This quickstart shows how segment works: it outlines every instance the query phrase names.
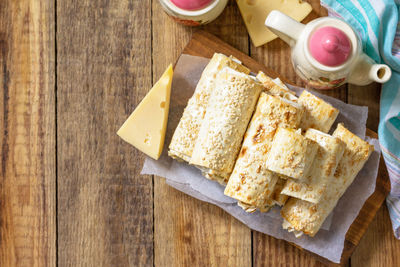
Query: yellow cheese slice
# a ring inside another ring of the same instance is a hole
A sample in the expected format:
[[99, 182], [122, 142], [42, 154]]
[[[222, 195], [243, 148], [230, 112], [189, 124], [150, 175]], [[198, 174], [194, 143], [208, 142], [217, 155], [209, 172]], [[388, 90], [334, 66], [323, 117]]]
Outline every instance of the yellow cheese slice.
[[253, 44], [257, 47], [262, 45], [278, 37], [270, 31], [264, 24], [267, 17], [272, 10], [278, 10], [298, 21], [302, 20], [312, 11], [312, 7], [307, 3], [300, 0], [236, 0]]
[[160, 156], [163, 148], [165, 136], [169, 110], [171, 86], [173, 74], [172, 64], [168, 67], [162, 76], [148, 93], [121, 127], [117, 133], [121, 138], [149, 156], [157, 160]]

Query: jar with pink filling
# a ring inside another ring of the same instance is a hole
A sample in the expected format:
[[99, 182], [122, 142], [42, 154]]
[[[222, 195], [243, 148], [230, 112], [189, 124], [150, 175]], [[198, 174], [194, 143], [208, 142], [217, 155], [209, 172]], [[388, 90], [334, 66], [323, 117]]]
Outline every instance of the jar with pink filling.
[[216, 19], [222, 12], [227, 4], [228, 0], [159, 0], [161, 5], [166, 13], [177, 22], [189, 26], [197, 26], [201, 25], [206, 24]]

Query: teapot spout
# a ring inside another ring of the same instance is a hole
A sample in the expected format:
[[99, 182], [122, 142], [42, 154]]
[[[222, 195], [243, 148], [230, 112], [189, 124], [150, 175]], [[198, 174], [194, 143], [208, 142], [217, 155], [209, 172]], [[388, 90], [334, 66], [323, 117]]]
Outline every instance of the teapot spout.
[[373, 82], [384, 83], [390, 79], [391, 75], [391, 69], [387, 65], [383, 64], [374, 64], [374, 62], [371, 58], [364, 54], [362, 54], [359, 58], [354, 65], [353, 69], [348, 79], [348, 82], [357, 85], [365, 85], [369, 84]]
[[391, 75], [391, 70], [387, 65], [383, 64], [373, 64], [370, 69], [369, 74], [369, 78], [374, 81], [380, 83], [384, 83], [388, 81], [390, 79]]

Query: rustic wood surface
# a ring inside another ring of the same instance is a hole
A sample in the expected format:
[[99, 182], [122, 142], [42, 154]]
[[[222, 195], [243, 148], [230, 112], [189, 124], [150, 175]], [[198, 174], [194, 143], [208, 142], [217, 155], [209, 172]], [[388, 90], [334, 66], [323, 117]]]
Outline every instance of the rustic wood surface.
[[[176, 24], [163, 12], [157, 0], [82, 0], [78, 1], [34, 0], [19, 1], [3, 0], [0, 4], [0, 87], [3, 91], [0, 95], [0, 145], [2, 153], [0, 209], [0, 266], [252, 266], [325, 266], [314, 257], [283, 241], [252, 231], [215, 206], [201, 202], [167, 186], [162, 178], [139, 175], [144, 156], [118, 138], [115, 132], [144, 96], [169, 63], [175, 62], [192, 36], [199, 28], [190, 28]], [[291, 80], [302, 86], [290, 65], [289, 48], [280, 40], [275, 40], [263, 47], [256, 48], [251, 44], [235, 2], [230, 0], [228, 7], [216, 21], [200, 28], [215, 35], [224, 41]], [[345, 264], [349, 266], [400, 266], [400, 242], [394, 238], [386, 206], [382, 205], [352, 256]], [[379, 85], [373, 84], [366, 87], [347, 86], [325, 92], [350, 103], [369, 106], [368, 127], [376, 132], [379, 118]], [[312, 0], [313, 12], [305, 21], [327, 14], [317, 0]]]
[[118, 266], [153, 265], [153, 192], [152, 177], [139, 175], [144, 155], [129, 147], [115, 134], [121, 124], [145, 95], [152, 84], [151, 73], [151, 1], [103, 1], [81, 0], [79, 1], [58, 1], [57, 6], [57, 113], [58, 211], [58, 265], [63, 266]]
[[55, 88], [55, 26], [54, 5], [53, 1], [1, 1], [0, 6], [0, 108], [1, 112], [0, 121], [0, 146], [2, 158], [1, 164], [0, 197], [0, 266], [55, 266], [57, 249], [56, 222], [56, 183]]

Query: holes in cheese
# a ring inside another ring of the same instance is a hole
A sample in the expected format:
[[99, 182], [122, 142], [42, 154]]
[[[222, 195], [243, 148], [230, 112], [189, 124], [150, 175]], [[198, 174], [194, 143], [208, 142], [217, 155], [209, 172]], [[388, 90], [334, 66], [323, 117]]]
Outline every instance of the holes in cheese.
[[164, 142], [169, 110], [170, 96], [173, 73], [172, 65], [170, 65], [159, 80], [140, 103], [118, 131], [117, 133], [121, 138], [152, 158], [158, 159], [161, 154]]

